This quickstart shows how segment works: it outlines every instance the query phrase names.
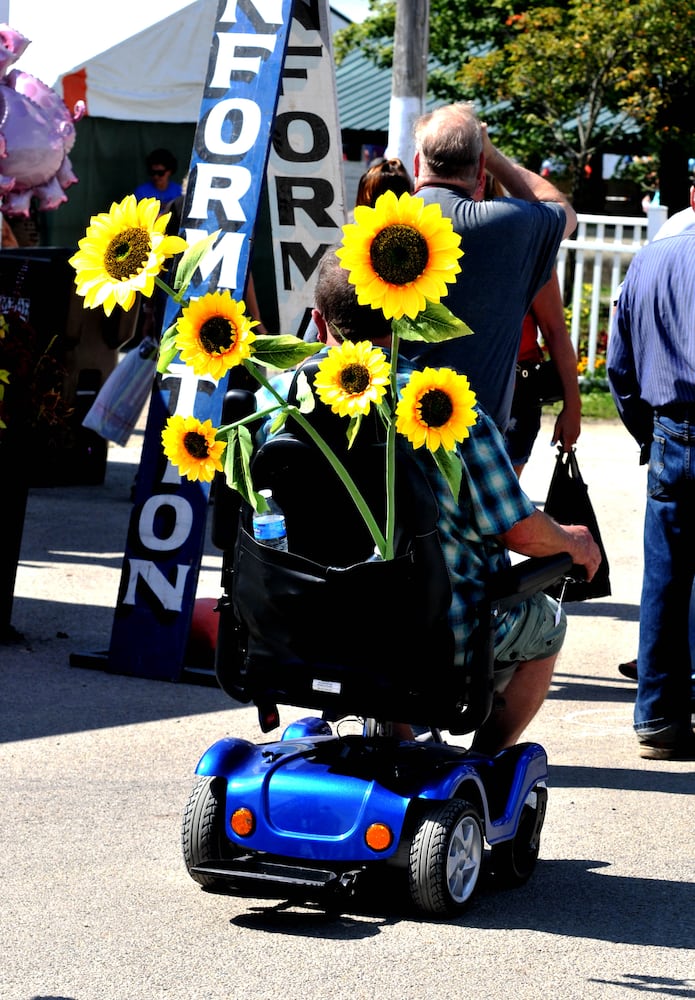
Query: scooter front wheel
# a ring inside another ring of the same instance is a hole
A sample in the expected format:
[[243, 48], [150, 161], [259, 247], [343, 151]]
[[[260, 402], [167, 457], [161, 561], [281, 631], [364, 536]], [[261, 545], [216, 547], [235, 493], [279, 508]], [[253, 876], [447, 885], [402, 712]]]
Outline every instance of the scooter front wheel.
[[411, 898], [416, 907], [422, 912], [435, 915], [443, 915], [460, 912], [467, 906], [476, 887], [482, 866], [483, 852], [483, 831], [479, 813], [473, 805], [463, 800], [452, 800], [429, 807], [420, 818], [411, 843], [409, 862], [409, 886]]
[[207, 889], [218, 889], [225, 884], [211, 875], [191, 870], [198, 864], [233, 857], [236, 852], [225, 835], [225, 800], [226, 782], [224, 778], [204, 776], [198, 778], [191, 792], [184, 813], [182, 825], [182, 848], [184, 860], [191, 878]]

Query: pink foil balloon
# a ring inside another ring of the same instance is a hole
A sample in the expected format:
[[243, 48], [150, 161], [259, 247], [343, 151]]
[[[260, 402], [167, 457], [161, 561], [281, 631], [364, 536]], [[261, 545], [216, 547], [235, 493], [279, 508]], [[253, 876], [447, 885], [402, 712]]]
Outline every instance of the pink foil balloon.
[[0, 24], [0, 208], [7, 216], [28, 216], [32, 197], [37, 197], [40, 210], [54, 209], [67, 200], [64, 190], [77, 181], [68, 155], [75, 142], [75, 122], [80, 116], [81, 108], [72, 115], [56, 92], [31, 75], [9, 67], [22, 55], [29, 43], [28, 39], [7, 25]]

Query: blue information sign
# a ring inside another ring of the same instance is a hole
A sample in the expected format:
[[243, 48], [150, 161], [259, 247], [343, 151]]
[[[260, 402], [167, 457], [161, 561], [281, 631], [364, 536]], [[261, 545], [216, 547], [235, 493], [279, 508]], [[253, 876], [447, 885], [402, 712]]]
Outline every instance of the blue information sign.
[[[212, 38], [210, 58], [188, 179], [183, 225], [189, 244], [219, 230], [220, 234], [211, 253], [207, 254], [190, 290], [196, 298], [219, 288], [231, 289], [241, 298], [246, 282], [252, 237], [264, 180], [292, 17], [292, 0], [221, 0]], [[218, 426], [227, 382], [197, 376], [177, 359], [153, 390], [128, 534], [108, 657], [109, 670], [143, 677], [176, 680], [181, 676], [204, 545], [209, 486], [183, 480], [162, 454], [161, 433], [170, 413], [192, 414]], [[308, 10], [312, 7], [298, 0], [297, 8]]]
[[[327, 0], [220, 0], [211, 46], [209, 65], [190, 166], [182, 229], [189, 243], [220, 233], [189, 290], [196, 297], [223, 288], [243, 297], [263, 183], [267, 184], [280, 331], [299, 333], [307, 318], [318, 261], [327, 247], [339, 241], [345, 217], [344, 181]], [[228, 380], [201, 379], [177, 358], [166, 375], [158, 378], [151, 399], [107, 661], [110, 671], [155, 679], [179, 680], [182, 675], [206, 533], [210, 486], [184, 480], [164, 457], [160, 436], [170, 414], [181, 413], [219, 424]], [[177, 315], [171, 307], [165, 316], [165, 329]]]

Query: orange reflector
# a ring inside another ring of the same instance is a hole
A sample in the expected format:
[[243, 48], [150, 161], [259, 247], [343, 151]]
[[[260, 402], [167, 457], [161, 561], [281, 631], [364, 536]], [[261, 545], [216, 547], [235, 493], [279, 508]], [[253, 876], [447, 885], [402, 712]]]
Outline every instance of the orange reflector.
[[376, 851], [382, 851], [391, 846], [393, 839], [393, 835], [390, 829], [386, 824], [380, 823], [375, 823], [370, 825], [365, 834], [365, 841], [370, 848]]
[[255, 820], [252, 811], [245, 806], [236, 810], [231, 817], [230, 824], [233, 831], [239, 836], [245, 837], [251, 835], [255, 828]]

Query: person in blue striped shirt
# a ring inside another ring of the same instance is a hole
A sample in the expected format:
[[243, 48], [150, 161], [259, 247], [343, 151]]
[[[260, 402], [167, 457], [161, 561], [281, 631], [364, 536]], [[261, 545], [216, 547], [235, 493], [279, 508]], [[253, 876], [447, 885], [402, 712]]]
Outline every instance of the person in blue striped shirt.
[[644, 561], [637, 663], [637, 692], [634, 713], [634, 726], [642, 758], [661, 760], [695, 760], [695, 737], [692, 726], [692, 670], [689, 627], [691, 596], [695, 573], [695, 188], [691, 187], [690, 202], [694, 225], [642, 247], [629, 266], [617, 303], [607, 355], [607, 372], [610, 388], [623, 423], [639, 445], [641, 463], [649, 462], [644, 527]]

